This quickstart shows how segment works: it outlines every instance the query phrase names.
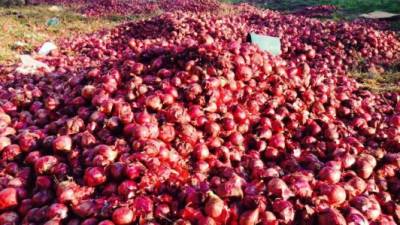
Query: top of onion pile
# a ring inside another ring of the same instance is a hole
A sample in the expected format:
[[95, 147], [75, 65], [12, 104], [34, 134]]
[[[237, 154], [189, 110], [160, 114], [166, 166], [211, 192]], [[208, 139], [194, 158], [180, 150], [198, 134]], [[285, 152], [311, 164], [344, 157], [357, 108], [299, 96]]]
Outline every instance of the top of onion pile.
[[80, 12], [87, 16], [113, 16], [117, 15], [122, 16], [136, 16], [139, 14], [148, 14], [160, 12], [189, 11], [196, 12], [215, 11], [227, 6], [229, 4], [224, 4], [217, 0], [141, 0], [34, 0], [35, 4], [51, 4], [67, 6], [71, 6]]
[[[69, 225], [114, 224], [211, 224], [267, 225], [316, 224], [327, 225], [398, 224], [400, 220], [400, 177], [400, 95], [396, 93], [375, 94], [361, 88], [358, 83], [345, 75], [352, 68], [384, 68], [398, 62], [400, 55], [400, 41], [394, 33], [379, 31], [364, 24], [326, 22], [268, 11], [260, 11], [247, 6], [238, 6], [241, 14], [220, 16], [209, 13], [167, 13], [148, 20], [120, 25], [112, 30], [64, 41], [60, 51], [43, 60], [54, 68], [53, 72], [24, 75], [3, 68], [0, 88], [0, 224], [65, 224]], [[280, 57], [273, 57], [245, 41], [249, 31], [281, 37], [284, 51]]]

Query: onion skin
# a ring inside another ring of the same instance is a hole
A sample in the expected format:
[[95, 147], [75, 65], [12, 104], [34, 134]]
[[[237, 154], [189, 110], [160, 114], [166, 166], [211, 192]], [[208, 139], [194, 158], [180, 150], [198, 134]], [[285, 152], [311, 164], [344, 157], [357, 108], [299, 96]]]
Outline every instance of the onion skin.
[[0, 137], [0, 152], [5, 148], [11, 144], [11, 140], [7, 137]]
[[224, 209], [224, 204], [223, 200], [218, 197], [217, 195], [210, 191], [209, 193], [208, 191], [208, 198], [206, 202], [205, 209], [206, 214], [211, 217], [213, 218], [217, 218], [218, 217], [222, 214], [222, 210]]
[[259, 217], [259, 210], [257, 207], [257, 209], [245, 212], [242, 214], [239, 223], [241, 225], [254, 225], [258, 223]]

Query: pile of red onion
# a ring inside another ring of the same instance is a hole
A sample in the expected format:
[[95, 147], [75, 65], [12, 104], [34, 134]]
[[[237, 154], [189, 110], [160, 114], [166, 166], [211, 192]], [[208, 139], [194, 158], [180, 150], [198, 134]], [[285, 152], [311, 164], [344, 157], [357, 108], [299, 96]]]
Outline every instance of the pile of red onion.
[[157, 1], [140, 0], [118, 1], [102, 0], [100, 1], [90, 1], [85, 4], [84, 3], [80, 9], [80, 12], [88, 16], [92, 16], [96, 17], [96, 16], [119, 15], [130, 15], [150, 13], [154, 13], [161, 10], [159, 6]]
[[338, 7], [333, 5], [319, 5], [315, 6], [309, 6], [296, 11], [293, 13], [300, 16], [315, 17], [321, 18], [322, 17], [331, 17], [338, 9]]
[[82, 5], [87, 3], [92, 0], [29, 0], [29, 4], [46, 4], [63, 5], [67, 6], [74, 5]]
[[[201, 224], [278, 225], [307, 224], [336, 225], [394, 225], [400, 223], [400, 152], [400, 93], [376, 94], [364, 89], [346, 74], [352, 68], [374, 68], [382, 70], [398, 62], [400, 55], [400, 42], [395, 33], [379, 31], [359, 24], [327, 22], [254, 9], [246, 5], [237, 7], [239, 14], [219, 16], [211, 13], [166, 13], [148, 20], [124, 24], [111, 30], [63, 41], [60, 50], [42, 60], [54, 68], [53, 72], [24, 75], [1, 68], [0, 92], [0, 224], [92, 225], [157, 224]], [[276, 58], [245, 41], [249, 31], [281, 37], [283, 45], [283, 54]]]
[[122, 16], [134, 16], [140, 14], [148, 14], [160, 12], [188, 11], [195, 12], [215, 11], [221, 8], [223, 4], [217, 0], [172, 0], [174, 1], [168, 0], [33, 0], [32, 3], [37, 4], [51, 4], [69, 6], [73, 6], [78, 9], [79, 12], [87, 16], [99, 17], [100, 16], [113, 16], [117, 15]]
[[81, 8], [81, 12], [89, 16], [121, 15], [127, 16], [132, 15], [153, 13], [162, 12], [172, 12], [176, 11], [195, 12], [199, 12], [214, 11], [220, 9], [221, 3], [217, 0], [198, 0], [194, 1], [190, 0], [155, 0], [151, 1], [145, 0], [135, 0], [121, 1], [115, 0], [112, 5], [110, 0], [104, 0], [102, 1], [91, 1], [86, 4]]

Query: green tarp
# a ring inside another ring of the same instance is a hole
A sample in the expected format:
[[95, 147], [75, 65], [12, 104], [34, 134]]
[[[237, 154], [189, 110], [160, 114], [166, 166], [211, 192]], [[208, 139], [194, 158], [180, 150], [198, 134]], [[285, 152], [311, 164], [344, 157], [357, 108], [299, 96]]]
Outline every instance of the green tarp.
[[265, 35], [261, 35], [254, 33], [250, 33], [249, 36], [250, 42], [259, 46], [260, 49], [266, 51], [275, 56], [280, 55], [281, 53], [281, 42], [279, 38]]
[[54, 26], [59, 25], [60, 21], [58, 18], [54, 17], [52, 18], [51, 18], [47, 21], [46, 25], [47, 23], [47, 26]]

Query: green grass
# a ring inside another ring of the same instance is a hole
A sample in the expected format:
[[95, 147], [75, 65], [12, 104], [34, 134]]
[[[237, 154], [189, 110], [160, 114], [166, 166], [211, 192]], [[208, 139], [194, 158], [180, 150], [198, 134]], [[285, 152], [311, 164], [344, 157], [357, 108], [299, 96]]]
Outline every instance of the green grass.
[[226, 3], [230, 3], [234, 4], [243, 2], [245, 1], [239, 0], [222, 0], [220, 1]]
[[400, 21], [395, 21], [391, 23], [391, 29], [396, 31], [400, 31]]
[[[280, 11], [289, 12], [293, 12], [308, 6], [324, 5], [325, 4], [338, 6], [339, 10], [338, 10], [330, 17], [320, 19], [332, 19], [336, 21], [345, 20], [352, 20], [359, 17], [360, 14], [379, 10], [380, 11], [385, 11], [393, 13], [400, 13], [400, 0], [220, 0], [228, 3], [239, 3], [246, 2], [254, 5], [258, 7], [271, 9]], [[400, 20], [394, 20], [390, 22], [390, 29], [394, 31], [400, 31]]]
[[[312, 0], [285, 0], [281, 1], [287, 3], [286, 7], [290, 9], [291, 8], [297, 4], [295, 3], [305, 6], [327, 4], [339, 6], [342, 9], [354, 12], [368, 12], [376, 10], [382, 10], [392, 12], [400, 12], [400, 2], [397, 0], [324, 0], [320, 1]], [[269, 5], [272, 7], [280, 7], [277, 3]]]
[[[161, 14], [163, 11], [157, 11], [146, 14], [138, 14], [126, 16], [115, 15], [111, 15], [103, 17], [87, 17], [77, 12], [77, 6], [71, 6], [68, 8], [64, 8], [59, 12], [54, 12], [48, 9], [52, 6], [46, 5], [42, 5], [34, 6], [30, 5], [26, 6], [0, 7], [0, 64], [11, 64], [17, 62], [19, 54], [30, 54], [39, 47], [43, 43], [47, 41], [52, 41], [56, 42], [62, 38], [71, 37], [113, 27], [123, 22], [149, 18]], [[224, 14], [236, 14], [236, 9], [227, 5], [215, 13]], [[47, 20], [54, 17], [59, 18], [60, 24], [53, 26], [46, 26]]]
[[[26, 6], [4, 7], [0, 7], [0, 63], [12, 63], [17, 60], [19, 54], [30, 53], [36, 48], [46, 41], [56, 41], [64, 37], [69, 37], [81, 34], [94, 32], [103, 29], [110, 28], [124, 21], [145, 17], [139, 15], [127, 17], [117, 16], [98, 18], [86, 17], [76, 12], [72, 9], [64, 9], [59, 12], [54, 12], [48, 9], [50, 6], [43, 5], [39, 6]], [[60, 24], [53, 26], [47, 26], [45, 22], [52, 17], [56, 17], [60, 19]]]
[[260, 6], [277, 10], [281, 10], [288, 11], [295, 10], [302, 7], [309, 6], [327, 4], [339, 6], [342, 9], [347, 10], [353, 12], [361, 13], [368, 12], [376, 10], [382, 10], [395, 13], [400, 11], [400, 0], [246, 0], [225, 0], [232, 2], [250, 2], [256, 3]]
[[[153, 16], [161, 12], [155, 12], [150, 15], [134, 15], [126, 17], [120, 16], [113, 16], [98, 18], [86, 17], [78, 13], [72, 8], [68, 9], [64, 9], [60, 12], [54, 12], [49, 10], [50, 6], [42, 5], [40, 6], [0, 7], [0, 63], [16, 62], [19, 54], [26, 53], [30, 53], [46, 41], [55, 41], [61, 38], [75, 36], [84, 33], [90, 33], [102, 29], [112, 27], [126, 20], [134, 20]], [[285, 10], [292, 10], [309, 5], [326, 4], [331, 4], [338, 5], [349, 12], [345, 14], [341, 13], [334, 15], [334, 19], [338, 20], [351, 18], [352, 14], [354, 17], [356, 11], [363, 12], [377, 9], [386, 10], [392, 12], [400, 12], [400, 0], [246, 0], [221, 0], [229, 3], [248, 2], [262, 2], [262, 6], [274, 9]], [[61, 23], [56, 26], [47, 26], [46, 21], [51, 17], [56, 17], [60, 19]], [[226, 7], [219, 13], [234, 13], [234, 8], [230, 7]], [[400, 22], [394, 22], [392, 27], [396, 30], [400, 30]]]
[[[400, 13], [400, 0], [225, 0], [225, 2], [235, 3], [242, 2], [254, 3], [255, 5], [260, 7], [283, 11], [294, 11], [308, 6], [328, 4], [337, 6], [341, 9], [330, 18], [337, 21], [344, 20], [351, 20], [357, 17], [361, 13], [372, 12], [370, 11], [381, 10], [396, 13]], [[376, 73], [355, 71], [350, 73], [351, 76], [358, 80], [363, 87], [378, 93], [389, 91], [400, 92], [400, 64], [391, 68], [387, 68], [387, 70], [381, 73], [375, 72]], [[391, 21], [391, 30], [400, 31], [400, 21]]]
[[365, 73], [358, 72], [354, 72], [350, 74], [353, 77], [365, 88], [366, 88], [374, 92], [380, 93], [387, 92], [400, 92], [400, 72], [392, 71], [386, 71], [388, 72], [381, 73], [377, 73], [363, 72]]

